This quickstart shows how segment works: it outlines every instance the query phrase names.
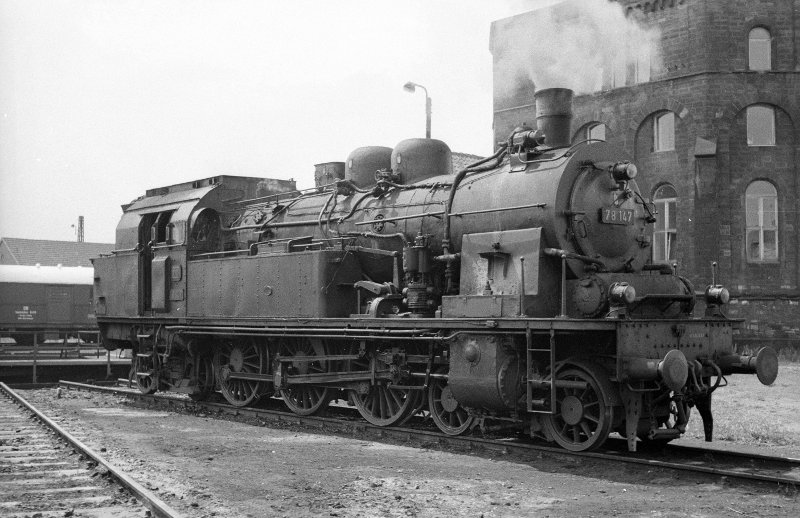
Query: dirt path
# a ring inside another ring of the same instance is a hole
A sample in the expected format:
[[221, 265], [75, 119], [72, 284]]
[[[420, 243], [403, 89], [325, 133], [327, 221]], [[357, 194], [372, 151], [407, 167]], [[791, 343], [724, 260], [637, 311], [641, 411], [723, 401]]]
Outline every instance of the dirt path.
[[106, 455], [189, 517], [333, 516], [348, 517], [418, 516], [422, 517], [577, 516], [800, 516], [800, 499], [796, 494], [678, 474], [668, 471], [616, 467], [579, 460], [492, 458], [377, 443], [358, 439], [317, 435], [293, 430], [262, 427], [210, 418], [132, 408], [123, 399], [108, 395], [65, 392], [57, 399], [55, 389], [26, 391], [25, 396], [91, 445], [107, 447]]

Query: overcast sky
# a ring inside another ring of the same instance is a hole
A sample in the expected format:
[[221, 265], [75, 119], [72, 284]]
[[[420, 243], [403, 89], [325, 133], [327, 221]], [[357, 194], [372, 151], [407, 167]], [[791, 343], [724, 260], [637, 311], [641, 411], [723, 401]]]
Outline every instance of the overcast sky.
[[405, 138], [424, 136], [424, 94], [403, 91], [406, 80], [426, 85], [433, 101], [432, 136], [446, 141], [454, 151], [485, 155], [492, 151], [492, 60], [489, 50], [490, 22], [555, 2], [548, 0], [260, 0], [0, 0], [0, 236], [73, 241], [79, 215], [85, 215], [85, 241], [112, 242], [122, 205], [143, 194], [146, 189], [221, 174], [296, 179], [299, 187], [313, 186], [313, 163], [344, 160], [352, 149], [366, 145], [393, 145]]

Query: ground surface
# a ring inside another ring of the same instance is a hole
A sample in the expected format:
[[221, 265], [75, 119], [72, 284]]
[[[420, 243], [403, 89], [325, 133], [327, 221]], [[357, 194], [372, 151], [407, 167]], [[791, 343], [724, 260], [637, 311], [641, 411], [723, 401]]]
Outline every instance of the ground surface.
[[[103, 454], [189, 517], [333, 516], [348, 517], [418, 516], [422, 517], [573, 516], [646, 516], [650, 517], [723, 516], [800, 516], [800, 497], [795, 491], [637, 467], [613, 466], [578, 459], [489, 457], [461, 452], [445, 452], [365, 441], [358, 438], [317, 435], [295, 430], [254, 426], [214, 418], [139, 409], [114, 396], [64, 391], [59, 399], [54, 389], [23, 392], [38, 407], [59, 419], [62, 425], [94, 447], [108, 449]], [[764, 388], [751, 376], [731, 376], [731, 385], [715, 393], [716, 429], [723, 445], [745, 445], [765, 452], [800, 453], [800, 432], [797, 415], [800, 410], [800, 365], [783, 366], [776, 385]], [[689, 435], [702, 436], [698, 418]]]

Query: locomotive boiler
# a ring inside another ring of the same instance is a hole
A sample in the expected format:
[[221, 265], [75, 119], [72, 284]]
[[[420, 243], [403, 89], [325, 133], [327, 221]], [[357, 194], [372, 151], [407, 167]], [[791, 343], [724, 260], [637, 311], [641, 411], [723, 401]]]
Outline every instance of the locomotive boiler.
[[333, 399], [349, 402], [370, 423], [389, 426], [419, 415], [429, 417], [444, 432], [457, 435], [478, 426], [518, 428], [576, 451], [598, 448], [613, 431], [625, 436], [632, 451], [639, 441], [670, 441], [685, 432], [692, 407], [698, 409], [709, 441], [714, 431], [710, 397], [731, 373], [755, 373], [765, 385], [777, 377], [777, 354], [768, 347], [749, 357], [733, 352], [733, 323], [722, 311], [730, 295], [714, 281], [701, 292], [706, 306], [703, 316], [693, 317], [696, 289], [668, 265], [650, 264], [652, 224], [659, 215], [637, 188], [638, 168], [605, 142], [570, 143], [571, 91], [551, 88], [536, 94], [537, 128], [520, 127], [490, 156], [454, 173], [450, 148], [436, 139], [409, 139], [392, 148], [375, 146], [356, 149], [344, 162], [317, 164], [316, 188], [296, 192], [277, 181], [223, 176], [156, 189], [125, 206], [117, 231], [116, 251], [94, 260], [96, 315], [106, 346], [135, 350], [133, 372], [141, 391], [171, 390], [202, 400], [218, 389], [231, 405], [246, 406], [260, 397], [279, 396], [292, 411], [305, 415], [323, 411]]

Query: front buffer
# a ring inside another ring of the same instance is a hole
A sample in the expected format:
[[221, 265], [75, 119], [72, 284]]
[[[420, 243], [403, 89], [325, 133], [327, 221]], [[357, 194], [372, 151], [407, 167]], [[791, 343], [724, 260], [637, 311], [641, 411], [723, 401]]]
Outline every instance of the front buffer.
[[695, 407], [703, 420], [705, 440], [711, 442], [713, 433], [713, 418], [711, 408], [711, 396], [716, 389], [727, 384], [726, 375], [737, 373], [755, 374], [764, 385], [773, 384], [779, 370], [777, 355], [771, 347], [764, 347], [753, 356], [735, 354], [733, 344], [733, 321], [718, 319], [699, 320], [651, 321], [626, 321], [618, 323], [616, 375], [625, 413], [624, 427], [619, 427], [618, 431], [627, 438], [630, 451], [635, 451], [637, 438], [646, 442], [666, 442], [679, 437], [685, 432], [691, 408]]

